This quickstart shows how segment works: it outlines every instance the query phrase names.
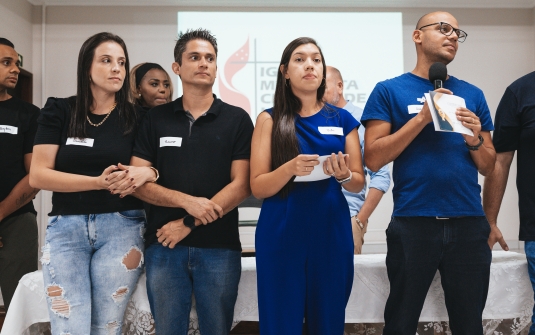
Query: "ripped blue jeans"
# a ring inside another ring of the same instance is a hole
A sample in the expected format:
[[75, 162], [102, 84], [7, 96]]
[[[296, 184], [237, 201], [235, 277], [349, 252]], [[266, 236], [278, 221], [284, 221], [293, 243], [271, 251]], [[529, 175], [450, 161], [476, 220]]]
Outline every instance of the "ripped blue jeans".
[[143, 236], [146, 220], [144, 210], [130, 210], [121, 212], [85, 215], [53, 216], [49, 218], [42, 258], [45, 293], [48, 303], [52, 335], [61, 335], [65, 334], [80, 335], [120, 334], [125, 309], [142, 271], [144, 246]]

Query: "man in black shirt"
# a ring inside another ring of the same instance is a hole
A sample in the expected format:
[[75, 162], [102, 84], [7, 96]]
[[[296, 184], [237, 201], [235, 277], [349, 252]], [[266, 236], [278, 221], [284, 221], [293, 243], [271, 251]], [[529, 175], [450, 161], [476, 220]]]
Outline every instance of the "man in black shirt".
[[158, 335], [187, 334], [192, 292], [195, 297], [200, 332], [204, 335], [226, 334], [230, 331], [241, 271], [241, 246], [239, 238], [237, 205], [250, 195], [249, 180], [250, 143], [253, 130], [251, 118], [243, 109], [226, 104], [213, 95], [212, 89], [216, 76], [217, 45], [215, 39], [208, 31], [200, 29], [181, 34], [175, 48], [174, 72], [180, 76], [183, 88], [183, 96], [173, 102], [156, 107], [149, 111], [141, 125], [133, 152], [132, 165], [153, 166], [159, 170], [158, 184], [148, 182], [134, 194], [151, 204], [146, 235], [147, 248], [145, 253], [148, 296]]
[[18, 55], [10, 41], [4, 38], [0, 38], [0, 158], [0, 222], [0, 286], [5, 306], [8, 308], [20, 278], [27, 273], [37, 270], [38, 246], [38, 232], [35, 212], [32, 201], [39, 190], [30, 187], [28, 174], [32, 155], [33, 143], [37, 127], [37, 117], [40, 111], [37, 107], [9, 95], [7, 90], [15, 88], [20, 73]]
[[[507, 88], [499, 104], [495, 117], [495, 128], [493, 141], [496, 152], [496, 164], [493, 173], [485, 178], [483, 194], [483, 206], [488, 220], [491, 226], [491, 231], [488, 242], [491, 249], [497, 241], [505, 251], [509, 249], [497, 224], [498, 214], [505, 190], [510, 168], [516, 150], [518, 152], [517, 161], [517, 186], [519, 201], [520, 226], [519, 239], [523, 241], [528, 262], [528, 270], [532, 284], [535, 290], [535, 176], [533, 172], [535, 168], [535, 71], [518, 79]], [[535, 312], [532, 318], [532, 325], [529, 332], [530, 335], [535, 334]]]

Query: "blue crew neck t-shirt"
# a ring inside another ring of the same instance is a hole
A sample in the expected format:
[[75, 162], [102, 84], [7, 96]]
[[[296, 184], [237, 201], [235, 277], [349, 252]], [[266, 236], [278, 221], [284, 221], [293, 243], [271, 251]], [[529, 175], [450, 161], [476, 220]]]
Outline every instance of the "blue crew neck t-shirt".
[[[394, 216], [434, 216], [445, 217], [468, 216], [484, 216], [481, 201], [481, 188], [478, 182], [478, 171], [461, 134], [435, 131], [431, 121], [393, 162], [393, 183]], [[434, 89], [430, 81], [410, 73], [406, 73], [400, 76], [378, 83], [367, 101], [361, 121], [365, 125], [367, 120], [382, 120], [391, 123], [391, 133], [395, 133], [417, 114], [424, 102], [424, 93]], [[442, 85], [454, 94], [465, 99], [467, 108], [479, 117], [484, 132], [494, 130], [489, 110], [483, 92], [475, 86], [451, 76]]]

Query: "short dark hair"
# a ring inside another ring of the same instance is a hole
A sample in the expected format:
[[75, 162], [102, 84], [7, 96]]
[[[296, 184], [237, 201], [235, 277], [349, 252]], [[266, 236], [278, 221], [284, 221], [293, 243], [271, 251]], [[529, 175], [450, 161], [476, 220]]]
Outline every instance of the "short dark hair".
[[186, 46], [189, 41], [199, 39], [207, 41], [212, 45], [215, 51], [216, 57], [218, 52], [217, 43], [216, 38], [211, 34], [209, 30], [198, 28], [199, 29], [192, 30], [188, 29], [185, 33], [180, 32], [174, 50], [174, 54], [175, 62], [182, 66], [182, 54], [186, 51]]
[[2, 37], [0, 37], [0, 45], [5, 45], [10, 47], [14, 49], [15, 48], [13, 43], [7, 39]]

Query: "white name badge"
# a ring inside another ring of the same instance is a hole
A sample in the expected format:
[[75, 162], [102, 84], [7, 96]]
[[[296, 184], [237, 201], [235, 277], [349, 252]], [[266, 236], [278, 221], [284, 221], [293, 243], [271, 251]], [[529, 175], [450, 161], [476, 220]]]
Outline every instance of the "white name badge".
[[172, 146], [177, 147], [181, 147], [182, 139], [181, 137], [161, 137], [160, 140], [160, 147]]
[[0, 125], [0, 133], [6, 133], [16, 135], [18, 132], [18, 127], [11, 126], [5, 125]]
[[93, 147], [94, 141], [94, 139], [88, 138], [68, 138], [66, 142], [66, 145], [77, 145], [82, 146]]
[[411, 114], [416, 114], [420, 112], [422, 110], [423, 106], [424, 105], [408, 105], [408, 113]]
[[328, 135], [344, 135], [343, 132], [343, 128], [341, 127], [318, 127], [318, 129], [321, 134]]

